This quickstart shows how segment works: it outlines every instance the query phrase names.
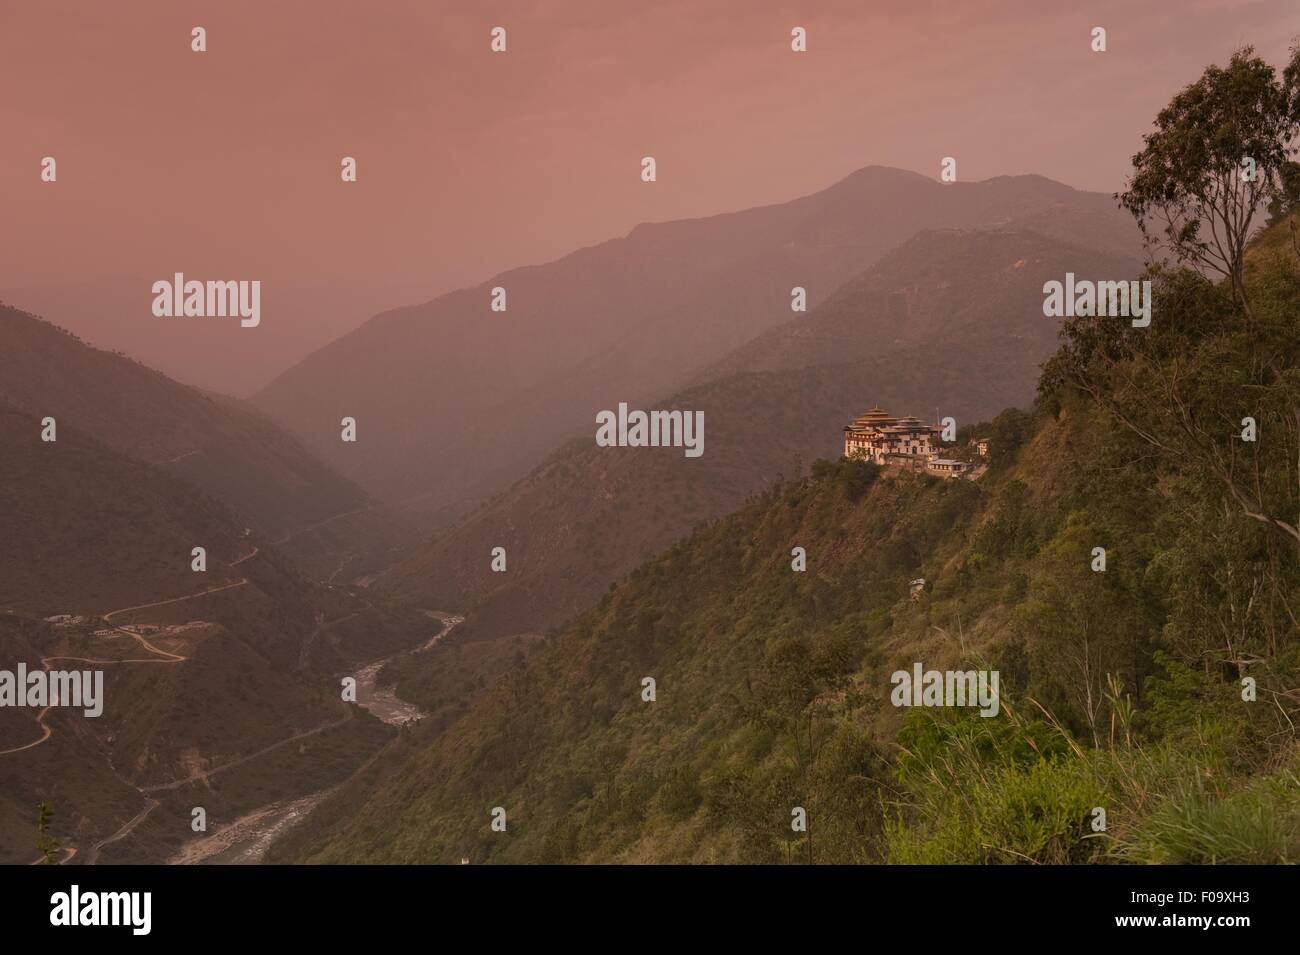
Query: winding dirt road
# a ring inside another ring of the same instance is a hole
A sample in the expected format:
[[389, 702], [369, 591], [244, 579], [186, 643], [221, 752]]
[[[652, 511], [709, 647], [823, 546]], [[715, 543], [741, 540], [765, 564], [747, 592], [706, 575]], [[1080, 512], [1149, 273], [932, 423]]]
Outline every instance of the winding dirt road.
[[[306, 816], [327, 793], [323, 792], [268, 806], [249, 814], [232, 828], [200, 842], [192, 849], [183, 849], [177, 861], [192, 862], [233, 850], [241, 861], [258, 861], [275, 834]], [[291, 736], [219, 766], [170, 782], [141, 788], [122, 779], [147, 801], [144, 808], [109, 836], [95, 843], [86, 854], [86, 864], [96, 864], [103, 848], [126, 838], [162, 803], [149, 794], [170, 791], [202, 781], [302, 739], [339, 727], [354, 717], [350, 706], [341, 718]], [[421, 716], [419, 709], [397, 698], [391, 687], [380, 690], [374, 686], [378, 671], [392, 656], [362, 668], [358, 685], [367, 684], [368, 693], [359, 693], [359, 704], [388, 723], [400, 723]], [[188, 657], [156, 647], [142, 635], [114, 625], [112, 631], [135, 640], [152, 657], [109, 660], [61, 655], [40, 658], [45, 673], [55, 661], [69, 661], [105, 666], [131, 663], [173, 665], [187, 661]], [[247, 585], [250, 579], [245, 578], [184, 596], [113, 610], [101, 616], [104, 623], [129, 612], [164, 606]], [[464, 617], [426, 610], [424, 614], [441, 622], [441, 629], [422, 645], [404, 654], [428, 650], [462, 621]], [[4, 756], [29, 750], [47, 741], [53, 733], [45, 720], [52, 706], [47, 706], [36, 716], [42, 735], [32, 742], [0, 752]], [[304, 666], [311, 644], [322, 628], [349, 618], [356, 613], [328, 622], [322, 620], [304, 643], [299, 664]], [[63, 857], [54, 864], [65, 864], [77, 855], [77, 847], [62, 847]], [[234, 567], [258, 555], [257, 547], [226, 566]], [[342, 514], [321, 523], [347, 516]], [[32, 864], [44, 863], [43, 857]]]
[[[112, 627], [115, 632], [132, 638], [148, 651], [155, 654], [157, 658], [107, 660], [61, 655], [41, 657], [42, 671], [49, 673], [51, 662], [60, 660], [94, 664], [103, 666], [129, 663], [152, 664], [173, 664], [183, 662], [188, 658], [156, 647], [140, 635], [119, 627]], [[161, 601], [119, 609], [103, 614], [101, 618], [107, 623], [114, 617], [133, 611], [151, 608], [194, 599], [214, 593], [246, 585], [250, 581], [245, 577], [237, 581], [192, 594]], [[52, 706], [45, 706], [35, 719], [42, 732], [41, 738], [27, 744], [0, 751], [0, 756], [22, 752], [44, 743], [52, 736], [52, 731], [45, 721]], [[250, 553], [229, 563], [230, 568], [248, 560], [257, 555], [259, 549], [255, 546]]]
[[[73, 858], [77, 853], [76, 847], [63, 847], [59, 850], [66, 854], [60, 859], [52, 864], [57, 865], [61, 865], [65, 864]], [[36, 865], [45, 864], [45, 859], [43, 856], [34, 861], [29, 865]]]
[[126, 837], [160, 805], [159, 801], [149, 798], [147, 807], [126, 823], [112, 835], [94, 844], [87, 855], [86, 865], [96, 865], [101, 849], [105, 846], [118, 841]]
[[269, 745], [259, 750], [213, 768], [171, 782], [140, 788], [140, 792], [147, 793], [174, 790], [183, 786], [208, 779], [212, 776], [250, 761], [286, 745], [342, 725], [352, 719], [352, 711], [348, 709], [343, 717], [312, 729], [304, 731]]
[[[137, 639], [147, 649], [166, 658], [107, 660], [60, 655], [41, 658], [42, 670], [48, 673], [52, 662], [60, 660], [94, 664], [103, 666], [127, 663], [156, 664], [173, 664], [182, 662], [188, 658], [157, 649], [150, 644], [139, 635], [114, 627], [115, 632]], [[53, 705], [48, 705], [41, 710], [36, 719], [37, 725], [42, 729], [42, 737], [25, 745], [0, 751], [0, 756], [21, 752], [42, 744], [52, 736], [52, 729], [44, 722]]]

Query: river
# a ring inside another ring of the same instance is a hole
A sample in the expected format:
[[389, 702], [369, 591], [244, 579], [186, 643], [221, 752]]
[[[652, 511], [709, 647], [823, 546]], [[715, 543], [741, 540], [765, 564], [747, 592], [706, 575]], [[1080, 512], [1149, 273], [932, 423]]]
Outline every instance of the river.
[[[323, 790], [297, 798], [279, 801], [256, 809], [210, 835], [189, 842], [168, 860], [168, 864], [259, 864], [273, 841], [309, 815], [331, 790]], [[424, 716], [418, 707], [397, 697], [394, 688], [377, 686], [377, 677], [385, 664], [399, 656], [427, 651], [463, 621], [463, 617], [438, 611], [422, 610], [425, 615], [440, 622], [442, 628], [422, 645], [412, 650], [405, 650], [369, 664], [357, 672], [357, 704], [390, 725], [401, 725]]]

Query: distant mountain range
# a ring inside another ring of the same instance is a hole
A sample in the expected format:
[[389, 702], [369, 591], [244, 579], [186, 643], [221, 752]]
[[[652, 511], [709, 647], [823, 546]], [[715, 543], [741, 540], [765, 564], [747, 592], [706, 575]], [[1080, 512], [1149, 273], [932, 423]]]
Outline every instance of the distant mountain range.
[[[1021, 228], [1109, 253], [1137, 255], [1136, 233], [1109, 196], [1081, 192], [1035, 175], [947, 185], [896, 168], [868, 167], [821, 192], [778, 205], [692, 220], [640, 225], [625, 237], [579, 251], [549, 264], [513, 270], [425, 305], [384, 313], [305, 359], [255, 396], [257, 405], [288, 426], [328, 462], [381, 499], [422, 518], [427, 527], [444, 527], [523, 474], [559, 443], [587, 431], [593, 412], [614, 400], [655, 401], [698, 379], [701, 372], [743, 343], [791, 319], [791, 288], [804, 287], [813, 306], [923, 229]], [[358, 419], [359, 443], [351, 448], [338, 441], [339, 420], [346, 415]], [[507, 312], [490, 311], [492, 288], [507, 290]]]
[[[766, 486], [739, 509], [695, 529], [608, 587], [444, 729], [422, 726], [395, 741], [377, 771], [355, 775], [269, 851], [273, 863], [512, 863], [1291, 864], [1298, 856], [1295, 596], [1300, 590], [1295, 543], [1227, 489], [1210, 461], [1238, 441], [1223, 406], [1257, 401], [1285, 435], [1258, 456], [1260, 475], [1294, 475], [1294, 399], [1285, 378], [1300, 352], [1293, 316], [1300, 312], [1294, 218], [1276, 223], [1247, 253], [1247, 286], [1260, 320], [1233, 308], [1226, 291], [1190, 271], [1163, 279], [1156, 328], [1120, 345], [1127, 321], [1082, 319], [1054, 356], [1033, 410], [1006, 409], [979, 433], [992, 442], [988, 468], [975, 480], [886, 473], [860, 460], [819, 460], [809, 475]], [[512, 600], [564, 615], [549, 590], [590, 586], [572, 572], [584, 563], [619, 564], [631, 511], [639, 515], [632, 546], [653, 547], [653, 525], [673, 522], [723, 479], [711, 470], [680, 479], [681, 466], [756, 468], [769, 432], [792, 449], [791, 424], [835, 437], [828, 382], [847, 381], [848, 413], [875, 399], [874, 377], [891, 380], [888, 404], [929, 387], [946, 407], [966, 400], [971, 416], [1023, 388], [1052, 326], [1041, 314], [1041, 278], [1062, 268], [1125, 277], [1115, 257], [1014, 232], [923, 235], [807, 317], [752, 344], [722, 364], [734, 374], [674, 398], [707, 406], [720, 422], [705, 457], [685, 464], [679, 453], [617, 452], [575, 442], [450, 538], [440, 561], [459, 567], [458, 547], [511, 539], [525, 578], [516, 591], [486, 590], [484, 613], [506, 623]], [[943, 684], [945, 671], [1000, 678], [996, 719], [959, 694], [926, 701], [896, 693], [922, 666]], [[1213, 452], [1158, 448], [1138, 432], [1169, 414], [1184, 413]], [[846, 332], [855, 296], [879, 292], [883, 281], [909, 291], [883, 323], [863, 316], [861, 340]], [[854, 379], [855, 366], [803, 364], [833, 351], [856, 356], [882, 341], [903, 341]], [[1260, 490], [1275, 514], [1295, 514], [1295, 481], [1277, 479]], [[1112, 394], [1137, 411], [1136, 425], [1104, 407]], [[798, 371], [771, 370], [787, 347]], [[507, 813], [508, 828], [493, 830], [489, 806]], [[1106, 806], [1105, 840], [1088, 822]], [[709, 405], [710, 394], [741, 394], [746, 400]], [[1170, 388], [1143, 407], [1143, 388]], [[945, 275], [930, 268], [938, 260], [960, 264]], [[807, 567], [792, 565], [793, 548], [804, 548]]]
[[[377, 585], [401, 598], [473, 610], [468, 627], [485, 635], [546, 628], [589, 606], [610, 583], [696, 526], [735, 510], [747, 496], [818, 458], [836, 458], [842, 451], [840, 428], [872, 403], [925, 418], [951, 415], [964, 425], [1031, 401], [1041, 362], [1057, 348], [1057, 322], [1042, 315], [1042, 284], [1069, 271], [1090, 275], [1126, 277], [1140, 269], [1137, 259], [1069, 244], [1027, 231], [952, 230], [920, 233], [830, 296], [808, 314], [776, 326], [702, 371], [700, 383], [651, 403], [650, 407], [703, 409], [706, 426], [705, 455], [693, 461], [676, 449], [599, 448], [590, 435], [563, 446], [524, 478], [381, 578]], [[488, 557], [494, 546], [506, 547], [508, 573], [492, 573]]]
[[[250, 402], [195, 389], [12, 306], [0, 310], [0, 663], [102, 661], [112, 704], [101, 721], [55, 710], [41, 723], [24, 710], [0, 713], [0, 861], [29, 862], [32, 807], [48, 799], [60, 812], [59, 834], [88, 861], [160, 861], [187, 842], [189, 808], [201, 804], [225, 824], [272, 802], [324, 792], [385, 743], [392, 732], [338, 698], [338, 675], [427, 640], [431, 623], [415, 606], [468, 612], [449, 649], [406, 658], [388, 675], [438, 717], [423, 729], [455, 720], [534, 644], [513, 640], [459, 655], [465, 641], [553, 627], [589, 607], [610, 584], [687, 533], [819, 457], [838, 457], [840, 425], [872, 403], [927, 417], [937, 410], [968, 423], [1030, 398], [1039, 362], [1055, 348], [1055, 325], [1041, 314], [1041, 283], [1066, 271], [1124, 277], [1137, 269], [1134, 239], [1108, 200], [1033, 176], [945, 186], [909, 173], [871, 167], [816, 195], [782, 205], [698, 220], [641, 226], [622, 238], [370, 321], [294, 367]], [[622, 402], [705, 412], [706, 454], [686, 459], [678, 449], [601, 449], [593, 443], [594, 413]], [[488, 572], [490, 549], [507, 548], [509, 573]], [[792, 286], [807, 288], [811, 311], [790, 312]], [[357, 418], [358, 442], [339, 441], [341, 417]], [[508, 312], [489, 311], [492, 287], [507, 289]], [[206, 548], [208, 571], [190, 570], [190, 549]], [[40, 420], [57, 419], [58, 441], [42, 443]], [[59, 613], [85, 617], [74, 624], [43, 619]], [[414, 527], [440, 529], [417, 546]]]

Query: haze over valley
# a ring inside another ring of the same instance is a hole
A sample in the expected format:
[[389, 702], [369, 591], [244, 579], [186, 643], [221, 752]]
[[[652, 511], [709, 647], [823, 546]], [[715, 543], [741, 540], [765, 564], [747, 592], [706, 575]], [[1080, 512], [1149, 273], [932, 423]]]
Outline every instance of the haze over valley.
[[[0, 862], [9, 865], [837, 864], [972, 865], [1286, 864], [1300, 860], [1300, 526], [1300, 25], [1284, 0], [1158, 6], [1099, 0], [1084, 9], [830, 2], [796, 16], [775, 3], [518, 5], [496, 13], [451, 3], [272, 5], [236, 1], [200, 11], [149, 0], [129, 10], [58, 4], [0, 11], [0, 74], [19, 95], [0, 106], [0, 502]], [[1042, 892], [1076, 894], [1042, 874]]]

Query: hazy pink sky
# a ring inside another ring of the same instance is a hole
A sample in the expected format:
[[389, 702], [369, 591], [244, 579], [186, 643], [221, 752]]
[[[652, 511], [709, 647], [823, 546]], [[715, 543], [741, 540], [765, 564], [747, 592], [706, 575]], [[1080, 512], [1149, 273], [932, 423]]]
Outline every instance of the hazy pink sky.
[[[1153, 2], [766, 0], [571, 0], [287, 2], [283, 0], [135, 0], [125, 3], [0, 0], [0, 288], [115, 275], [162, 277], [180, 269], [200, 277], [346, 283], [396, 305], [624, 233], [639, 221], [706, 215], [814, 192], [865, 164], [893, 165], [936, 176], [941, 156], [953, 155], [964, 180], [1033, 171], [1080, 187], [1114, 192], [1155, 113], [1177, 89], [1248, 41], [1279, 66], [1300, 22], [1297, 0], [1164, 0]], [[360, 182], [340, 183], [338, 162], [346, 154], [358, 158]], [[509, 52], [489, 52], [489, 30], [497, 24], [508, 29]], [[659, 182], [648, 186], [639, 180], [641, 156], [657, 157]], [[58, 160], [58, 184], [39, 182], [39, 162], [47, 154]], [[1108, 30], [1109, 53], [1092, 54], [1088, 34], [1095, 25]], [[790, 52], [790, 29], [807, 28], [809, 53]], [[190, 29], [207, 28], [208, 53], [190, 52]]]

